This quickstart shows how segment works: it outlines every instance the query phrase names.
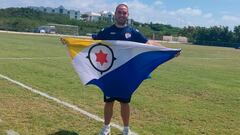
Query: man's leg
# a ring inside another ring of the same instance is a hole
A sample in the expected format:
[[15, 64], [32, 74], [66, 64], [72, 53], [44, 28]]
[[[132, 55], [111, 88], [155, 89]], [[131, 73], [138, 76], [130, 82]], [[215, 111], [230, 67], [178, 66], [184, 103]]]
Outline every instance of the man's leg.
[[110, 123], [113, 113], [113, 109], [114, 101], [107, 101], [104, 96], [105, 107], [104, 105], [104, 125], [100, 133], [100, 135], [109, 135], [111, 131], [110, 127]]
[[129, 103], [124, 103], [120, 102], [121, 106], [121, 115], [124, 126], [124, 127], [128, 127], [129, 125], [130, 110], [130, 108]]
[[105, 119], [104, 123], [105, 125], [109, 125], [113, 114], [113, 109], [114, 101], [112, 102], [105, 102], [104, 111], [104, 121]]

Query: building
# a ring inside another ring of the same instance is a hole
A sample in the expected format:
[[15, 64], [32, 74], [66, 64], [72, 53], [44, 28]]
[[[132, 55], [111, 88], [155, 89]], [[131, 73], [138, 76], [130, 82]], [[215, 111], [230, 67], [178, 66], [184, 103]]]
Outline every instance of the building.
[[85, 20], [88, 21], [99, 21], [101, 18], [101, 14], [100, 13], [92, 12], [86, 12], [85, 14], [86, 16]]
[[46, 7], [41, 7], [43, 6], [39, 7], [34, 7], [30, 6], [32, 7], [28, 7], [34, 10], [40, 11], [48, 13], [52, 13], [61, 14], [67, 15], [71, 18], [69, 19], [73, 19], [80, 20], [81, 19], [81, 15], [80, 11], [72, 10], [68, 10], [66, 9], [62, 6], [60, 6], [56, 8]]
[[57, 8], [55, 8], [53, 13], [66, 14], [68, 14], [68, 10], [63, 7], [64, 6], [60, 6]]
[[178, 38], [178, 42], [183, 43], [188, 43], [188, 38], [186, 37], [179, 36]]
[[67, 10], [67, 14], [71, 17], [69, 18], [72, 19], [81, 20], [82, 19], [81, 16], [80, 11], [70, 10], [68, 12]]
[[[113, 22], [114, 20], [114, 12], [106, 11], [102, 11], [98, 13], [96, 12], [87, 12], [83, 14], [82, 15], [80, 11], [73, 10], [69, 10], [65, 9], [62, 5], [56, 8], [46, 7], [40, 6], [42, 7], [32, 7], [34, 6], [28, 7], [34, 10], [40, 11], [43, 12], [50, 13], [61, 14], [68, 15], [70, 19], [81, 20], [83, 19], [87, 21], [96, 21], [103, 20]], [[131, 19], [130, 18], [129, 23], [131, 23]]]
[[100, 13], [103, 20], [104, 20], [108, 21], [113, 22], [114, 18], [114, 12], [106, 11], [101, 11]]
[[171, 36], [163, 36], [163, 41], [169, 41], [167, 42], [172, 41], [173, 41], [173, 37]]
[[180, 37], [168, 36], [163, 36], [163, 41], [171, 42], [180, 43], [188, 43], [188, 38], [186, 37], [178, 36]]

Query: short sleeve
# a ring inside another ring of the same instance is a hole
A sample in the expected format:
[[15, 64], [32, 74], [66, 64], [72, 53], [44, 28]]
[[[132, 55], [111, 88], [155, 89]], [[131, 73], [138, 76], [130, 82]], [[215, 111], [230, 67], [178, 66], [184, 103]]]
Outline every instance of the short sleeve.
[[133, 30], [134, 32], [134, 38], [135, 42], [143, 43], [147, 43], [148, 39], [142, 34], [137, 30]]
[[92, 38], [95, 40], [102, 40], [106, 37], [104, 37], [105, 34], [104, 33], [105, 29], [103, 29], [96, 34], [92, 34]]

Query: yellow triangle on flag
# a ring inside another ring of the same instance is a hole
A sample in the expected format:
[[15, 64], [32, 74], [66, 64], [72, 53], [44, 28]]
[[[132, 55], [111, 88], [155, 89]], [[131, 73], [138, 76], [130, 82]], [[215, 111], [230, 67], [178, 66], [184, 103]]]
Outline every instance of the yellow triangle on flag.
[[87, 47], [93, 44], [99, 43], [102, 41], [100, 40], [85, 39], [73, 38], [68, 37], [64, 38], [61, 38], [61, 41], [65, 44], [67, 45], [69, 52], [70, 55], [72, 59], [81, 51]]

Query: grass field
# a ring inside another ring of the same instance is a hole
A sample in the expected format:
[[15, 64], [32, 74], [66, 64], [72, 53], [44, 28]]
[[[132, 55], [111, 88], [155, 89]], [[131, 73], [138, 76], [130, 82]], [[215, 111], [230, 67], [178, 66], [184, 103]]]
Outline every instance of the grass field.
[[[164, 44], [169, 47], [183, 49], [182, 55], [175, 59], [157, 68], [152, 74], [152, 79], [145, 80], [133, 96], [131, 104], [131, 126], [132, 130], [142, 135], [197, 135], [201, 134], [216, 135], [235, 135], [240, 134], [240, 50], [229, 48], [199, 46], [178, 44]], [[0, 33], [0, 74], [4, 75], [48, 94], [75, 105], [89, 112], [97, 115], [103, 118], [103, 103], [102, 94], [98, 88], [94, 86], [83, 86], [73, 69], [70, 60], [67, 56], [65, 47], [60, 44], [58, 37], [38, 36]], [[4, 79], [0, 78], [0, 134], [6, 134], [6, 130], [12, 129], [22, 135], [97, 135], [103, 123], [91, 119], [82, 114], [72, 110], [31, 92]], [[119, 104], [115, 103], [113, 122], [122, 124], [119, 111]], [[116, 129], [112, 129], [112, 135], [122, 133]], [[10, 58], [34, 58], [32, 59], [8, 59]]]

